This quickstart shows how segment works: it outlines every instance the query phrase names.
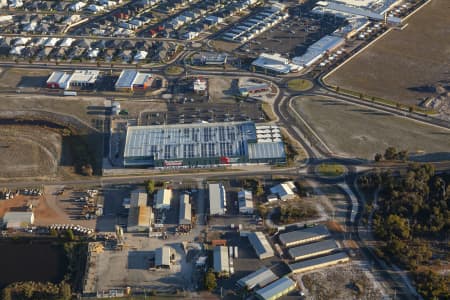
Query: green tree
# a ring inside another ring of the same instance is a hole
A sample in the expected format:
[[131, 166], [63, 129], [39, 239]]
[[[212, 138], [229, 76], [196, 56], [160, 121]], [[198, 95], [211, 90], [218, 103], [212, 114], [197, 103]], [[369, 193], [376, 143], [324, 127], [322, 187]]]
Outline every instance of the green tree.
[[62, 282], [60, 285], [59, 295], [61, 300], [70, 300], [72, 295], [71, 289], [70, 285], [66, 282]]
[[12, 292], [10, 288], [7, 287], [2, 290], [2, 300], [12, 300]]
[[403, 239], [408, 239], [410, 236], [410, 230], [408, 222], [408, 220], [397, 215], [393, 214], [388, 216], [386, 223], [386, 228], [389, 234], [389, 239], [394, 239], [398, 238]]
[[264, 189], [261, 183], [259, 182], [257, 183], [256, 192], [256, 196], [260, 197], [264, 195]]
[[75, 238], [75, 236], [72, 230], [73, 229], [67, 229], [66, 232], [66, 236], [69, 241], [73, 241]]
[[213, 291], [217, 286], [217, 282], [215, 274], [210, 270], [206, 273], [205, 278], [205, 280], [204, 285], [205, 283], [205, 288], [209, 291]]
[[382, 160], [383, 156], [382, 154], [378, 153], [376, 153], [374, 159], [377, 163], [378, 162]]
[[385, 151], [384, 155], [384, 159], [389, 160], [393, 160], [397, 159], [397, 151], [395, 147], [388, 147]]
[[147, 184], [146, 188], [148, 193], [151, 194], [153, 194], [155, 190], [155, 184], [154, 180], [149, 180], [147, 183]]

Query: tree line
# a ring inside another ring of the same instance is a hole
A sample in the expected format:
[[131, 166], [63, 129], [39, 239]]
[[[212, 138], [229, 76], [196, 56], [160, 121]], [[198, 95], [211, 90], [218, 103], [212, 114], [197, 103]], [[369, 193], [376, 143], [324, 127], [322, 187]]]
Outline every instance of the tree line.
[[440, 261], [448, 261], [450, 257], [449, 231], [450, 227], [450, 174], [436, 175], [434, 167], [429, 164], [420, 165], [412, 164], [407, 167], [406, 174], [394, 174], [388, 171], [384, 172], [376, 172], [361, 178], [358, 182], [364, 187], [378, 188], [380, 190], [377, 209], [374, 213], [373, 226], [375, 235], [386, 243], [377, 252], [386, 259], [400, 264], [414, 273], [414, 278], [419, 292], [428, 299], [449, 299], [450, 295], [449, 289], [450, 283], [449, 277], [433, 271], [438, 266]]

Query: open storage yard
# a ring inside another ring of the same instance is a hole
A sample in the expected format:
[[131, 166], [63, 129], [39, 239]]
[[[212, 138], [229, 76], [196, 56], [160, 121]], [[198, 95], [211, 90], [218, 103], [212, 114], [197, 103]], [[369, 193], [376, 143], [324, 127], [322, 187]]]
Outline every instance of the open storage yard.
[[391, 114], [349, 104], [331, 98], [319, 97], [295, 98], [293, 103], [296, 110], [323, 140], [327, 145], [337, 153], [365, 159], [373, 159], [376, 152], [383, 153], [385, 149], [391, 146], [407, 150], [411, 153], [425, 151], [421, 158], [431, 160], [450, 159], [450, 131], [401, 118]]
[[374, 286], [373, 280], [368, 277], [369, 271], [365, 268], [352, 263], [348, 265], [324, 270], [307, 274], [302, 276], [302, 280], [304, 285], [308, 291], [306, 299], [382, 299], [382, 294], [379, 288]]
[[326, 78], [327, 83], [335, 86], [401, 103], [405, 105], [418, 105], [425, 97], [436, 96], [435, 88], [437, 84], [447, 86], [450, 79], [448, 71], [450, 67], [448, 59], [450, 52], [449, 44], [450, 40], [448, 29], [450, 25], [450, 18], [448, 18], [448, 0], [433, 0], [405, 22], [409, 25], [402, 30], [394, 29], [346, 64]]

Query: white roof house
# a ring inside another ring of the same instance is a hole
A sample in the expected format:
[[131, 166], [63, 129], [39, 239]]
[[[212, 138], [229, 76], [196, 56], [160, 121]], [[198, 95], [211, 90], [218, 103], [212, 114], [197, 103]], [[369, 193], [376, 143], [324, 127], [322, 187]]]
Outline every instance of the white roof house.
[[60, 39], [58, 38], [50, 38], [45, 42], [44, 46], [47, 47], [55, 47], [57, 43]]
[[238, 192], [238, 194], [239, 212], [245, 214], [252, 214], [254, 210], [253, 203], [253, 196], [251, 191], [247, 190], [242, 190]]
[[158, 190], [156, 196], [155, 201], [155, 205], [154, 205], [156, 209], [170, 209], [170, 205], [172, 196], [172, 190], [168, 189], [161, 189], [163, 190]]
[[34, 224], [35, 217], [33, 212], [23, 212], [9, 211], [11, 212], [6, 212], [3, 218], [3, 224], [6, 224], [6, 228], [10, 228], [15, 229], [26, 227], [26, 226]]
[[71, 4], [68, 9], [71, 11], [79, 11], [87, 5], [86, 3], [82, 2], [78, 2]]
[[73, 43], [76, 40], [72, 38], [64, 38], [60, 45], [61, 49], [63, 47], [70, 47]]
[[191, 205], [189, 202], [189, 195], [183, 193], [180, 197], [180, 201], [179, 220], [179, 224], [182, 225], [190, 225], [191, 223]]
[[219, 183], [212, 183], [214, 184], [209, 184], [209, 197], [210, 211], [210, 215], [224, 215], [226, 211], [226, 192], [224, 187], [223, 184]]
[[146, 59], [148, 54], [148, 52], [146, 51], [137, 51], [136, 55], [135, 53], [134, 59], [135, 61], [142, 60]]

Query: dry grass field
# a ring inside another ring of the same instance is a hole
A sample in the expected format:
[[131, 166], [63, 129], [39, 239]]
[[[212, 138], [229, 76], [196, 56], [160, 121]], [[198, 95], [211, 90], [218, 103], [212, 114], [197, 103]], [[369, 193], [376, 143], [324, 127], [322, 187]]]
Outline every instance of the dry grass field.
[[433, 0], [405, 22], [409, 25], [402, 30], [393, 30], [328, 77], [325, 81], [329, 84], [365, 94], [399, 102], [406, 105], [416, 105], [426, 97], [433, 95], [433, 86], [439, 83], [447, 86], [450, 81], [450, 30], [450, 20], [449, 16], [450, 4], [449, 0]]
[[33, 126], [12, 126], [2, 125], [0, 128], [0, 146], [2, 155], [0, 155], [0, 178], [29, 177], [52, 177], [56, 174], [58, 165], [60, 161], [62, 140], [59, 132], [41, 127]]
[[416, 122], [386, 113], [349, 104], [329, 98], [319, 97], [304, 97], [295, 99], [294, 106], [296, 110], [332, 150], [337, 154], [366, 159], [373, 159], [376, 152], [383, 152], [387, 147], [392, 146], [412, 152], [423, 152], [423, 158], [431, 160], [450, 159], [450, 131]]

